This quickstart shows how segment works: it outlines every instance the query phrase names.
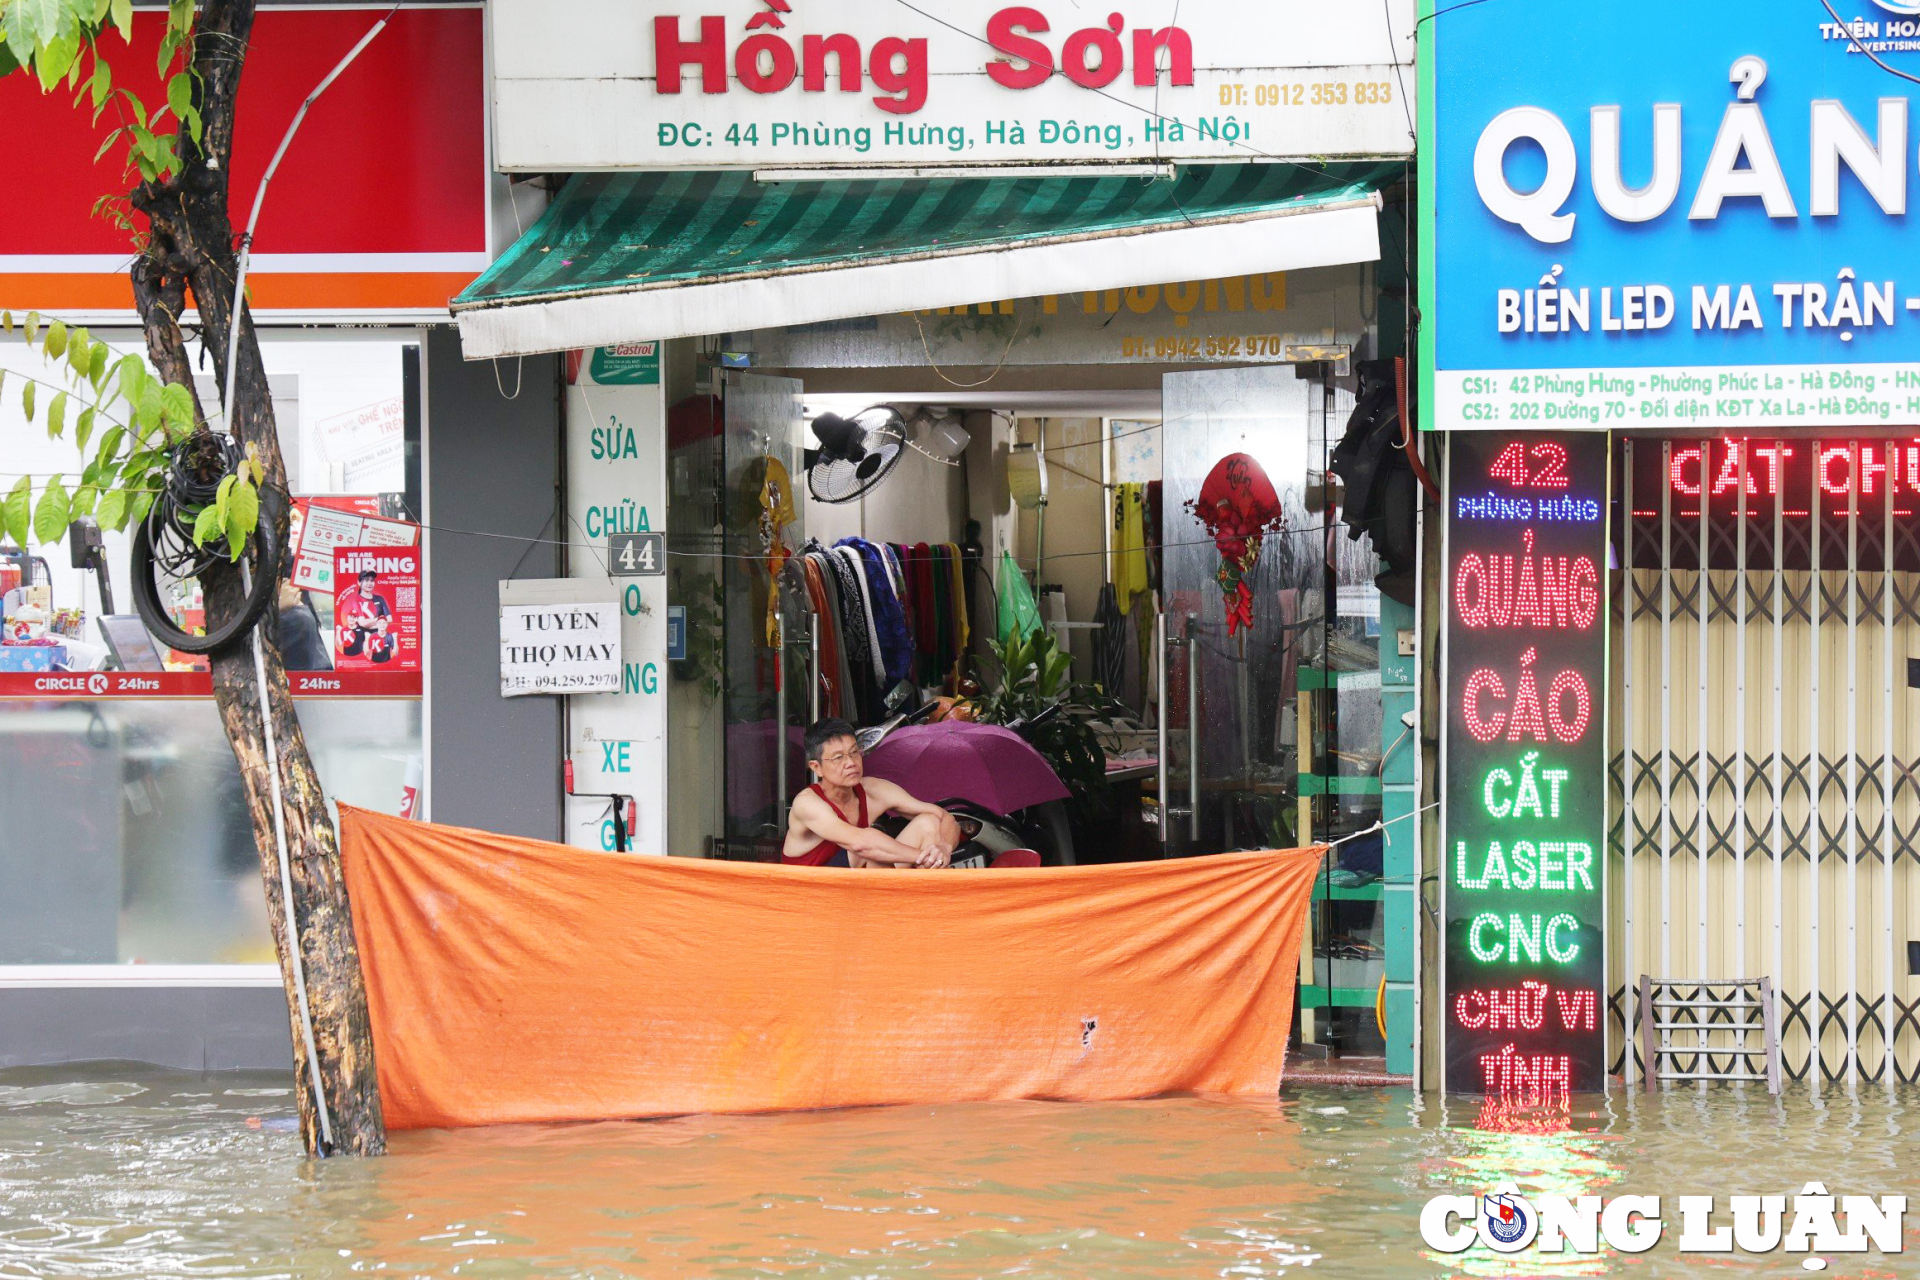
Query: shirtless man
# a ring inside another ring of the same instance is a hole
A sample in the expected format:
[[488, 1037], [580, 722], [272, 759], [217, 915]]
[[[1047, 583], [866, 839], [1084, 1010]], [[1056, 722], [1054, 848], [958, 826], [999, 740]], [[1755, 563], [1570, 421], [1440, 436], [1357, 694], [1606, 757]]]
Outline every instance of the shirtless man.
[[[843, 720], [829, 718], [812, 725], [805, 738], [807, 764], [816, 781], [794, 799], [781, 857], [789, 865], [870, 867], [875, 866], [945, 868], [962, 837], [957, 823], [942, 807], [916, 799], [894, 783], [863, 777], [863, 757], [852, 726]], [[911, 820], [896, 839], [870, 826], [873, 819], [890, 812], [911, 816]]]

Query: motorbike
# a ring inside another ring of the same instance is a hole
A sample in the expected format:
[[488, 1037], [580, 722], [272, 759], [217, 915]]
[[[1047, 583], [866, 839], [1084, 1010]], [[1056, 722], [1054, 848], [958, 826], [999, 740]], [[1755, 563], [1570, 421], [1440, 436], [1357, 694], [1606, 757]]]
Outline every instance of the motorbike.
[[[959, 869], [981, 869], [1014, 850], [1033, 850], [1044, 866], [1075, 865], [1072, 834], [1064, 802], [1055, 800], [1012, 814], [999, 814], [959, 796], [933, 800], [953, 816], [962, 833], [962, 843], [953, 853], [950, 866]], [[905, 683], [888, 696], [888, 704], [895, 712], [880, 724], [856, 731], [856, 740], [864, 754], [869, 754], [900, 728], [929, 720], [938, 704], [918, 701], [918, 691]], [[873, 824], [890, 835], [897, 835], [909, 820], [889, 813]], [[1033, 718], [1035, 723], [1058, 712], [1057, 706]], [[1025, 722], [1016, 722], [1005, 726], [1017, 732]]]

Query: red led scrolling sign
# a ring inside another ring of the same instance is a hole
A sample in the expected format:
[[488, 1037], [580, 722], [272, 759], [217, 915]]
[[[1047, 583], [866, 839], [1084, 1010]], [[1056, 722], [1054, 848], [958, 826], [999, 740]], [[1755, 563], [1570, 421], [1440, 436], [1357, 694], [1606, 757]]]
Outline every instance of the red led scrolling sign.
[[1522, 1105], [1541, 1105], [1604, 1087], [1604, 885], [1606, 766], [1605, 736], [1607, 436], [1597, 433], [1456, 433], [1451, 437], [1446, 522], [1446, 698], [1443, 837], [1445, 1088]]

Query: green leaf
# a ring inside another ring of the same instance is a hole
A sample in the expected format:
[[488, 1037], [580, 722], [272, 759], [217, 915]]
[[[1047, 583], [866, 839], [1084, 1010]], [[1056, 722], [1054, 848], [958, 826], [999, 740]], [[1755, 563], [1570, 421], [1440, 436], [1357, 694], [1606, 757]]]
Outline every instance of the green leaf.
[[48, 327], [44, 347], [47, 358], [57, 360], [63, 356], [66, 349], [68, 331], [64, 322], [56, 319]]
[[186, 386], [176, 383], [167, 383], [162, 386], [160, 394], [164, 414], [173, 424], [188, 427], [195, 425], [193, 396]]
[[230, 474], [222, 478], [217, 487], [213, 506], [218, 524], [224, 528], [229, 524], [229, 505], [232, 492], [238, 480], [238, 475]]
[[86, 376], [97, 393], [103, 386], [109, 365], [111, 350], [105, 342], [93, 344], [90, 351]]
[[156, 385], [151, 381], [147, 381], [142, 386], [135, 408], [136, 417], [143, 436], [152, 432], [161, 425], [163, 418], [163, 402], [161, 394]]
[[51, 91], [75, 64], [79, 50], [78, 36], [66, 36], [43, 41], [36, 53], [34, 66], [44, 90]]
[[111, 90], [111, 74], [110, 65], [107, 60], [99, 56], [96, 50], [92, 76], [89, 85], [89, 91], [92, 103], [96, 110], [104, 106]]
[[192, 538], [196, 545], [203, 546], [222, 531], [218, 515], [214, 507], [210, 505], [198, 512], [192, 531]]
[[123, 490], [114, 489], [101, 494], [96, 513], [96, 519], [103, 528], [118, 530], [122, 528], [129, 508], [129, 495]]
[[166, 88], [168, 104], [175, 116], [184, 119], [186, 113], [192, 106], [193, 78], [189, 73], [183, 71], [175, 74], [168, 80]]
[[37, 311], [30, 311], [26, 318], [26, 339], [30, 344], [36, 340], [41, 321], [41, 317]]
[[55, 476], [48, 484], [34, 512], [33, 523], [34, 536], [43, 544], [56, 542], [65, 535], [70, 519], [70, 499], [59, 476]]
[[89, 359], [93, 345], [88, 331], [83, 327], [74, 330], [70, 333], [67, 344], [67, 359], [69, 366], [76, 377], [83, 378], [87, 376]]
[[4, 500], [0, 500], [0, 534], [13, 541], [14, 545], [24, 548], [29, 545], [30, 525], [31, 477], [21, 477]]
[[260, 506], [259, 494], [252, 484], [242, 481], [232, 489], [229, 499], [227, 518], [227, 533], [232, 554], [237, 559], [248, 537], [254, 533], [259, 518]]
[[94, 485], [83, 484], [74, 492], [71, 503], [71, 515], [76, 518], [93, 514], [97, 497], [97, 489]]
[[47, 420], [48, 435], [50, 439], [57, 439], [63, 433], [65, 412], [69, 394], [63, 391], [56, 394], [48, 407]]
[[21, 64], [6, 43], [0, 41], [0, 78], [4, 78], [20, 68]]
[[28, 381], [23, 389], [22, 398], [24, 414], [28, 422], [32, 422], [35, 414], [36, 382]]
[[155, 493], [150, 489], [144, 489], [139, 492], [132, 494], [129, 500], [128, 523], [133, 524], [145, 520], [155, 500]]
[[139, 357], [129, 353], [117, 362], [116, 382], [120, 396], [132, 404], [137, 405], [148, 373]]
[[75, 427], [76, 431], [75, 442], [78, 449], [84, 451], [93, 431], [95, 420], [95, 410], [91, 407], [83, 409], [77, 417]]
[[113, 425], [103, 435], [97, 455], [97, 460], [104, 465], [114, 460], [125, 438], [125, 431], [121, 426]]
[[132, 0], [111, 0], [110, 13], [113, 24], [126, 42], [131, 43], [132, 31]]

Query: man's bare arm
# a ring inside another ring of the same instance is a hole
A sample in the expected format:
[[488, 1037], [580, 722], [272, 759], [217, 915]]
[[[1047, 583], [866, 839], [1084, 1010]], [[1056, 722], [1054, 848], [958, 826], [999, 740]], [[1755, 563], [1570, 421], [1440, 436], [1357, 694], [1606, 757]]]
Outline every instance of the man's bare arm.
[[899, 843], [881, 831], [870, 827], [856, 827], [839, 816], [828, 802], [810, 792], [804, 792], [794, 800], [792, 812], [816, 836], [866, 859], [900, 865], [913, 865], [921, 859], [922, 852]]
[[875, 815], [891, 812], [914, 817], [929, 815], [937, 817], [941, 824], [941, 838], [950, 854], [962, 841], [962, 834], [958, 824], [949, 812], [939, 805], [919, 800], [897, 784], [886, 780], [869, 778], [864, 781]]

